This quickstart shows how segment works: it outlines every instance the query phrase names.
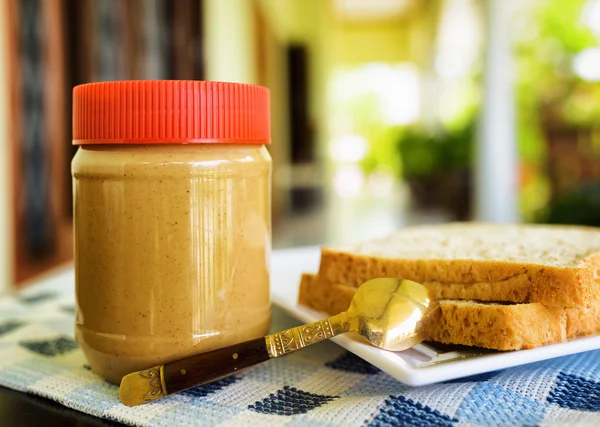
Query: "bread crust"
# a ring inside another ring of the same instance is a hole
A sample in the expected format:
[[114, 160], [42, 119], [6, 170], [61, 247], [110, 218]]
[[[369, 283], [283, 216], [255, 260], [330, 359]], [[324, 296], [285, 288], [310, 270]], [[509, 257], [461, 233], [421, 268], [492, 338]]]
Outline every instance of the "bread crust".
[[356, 289], [341, 285], [327, 286], [321, 286], [316, 275], [310, 274], [303, 274], [301, 279], [298, 303], [302, 305], [333, 315], [345, 311], [349, 308], [351, 301]]

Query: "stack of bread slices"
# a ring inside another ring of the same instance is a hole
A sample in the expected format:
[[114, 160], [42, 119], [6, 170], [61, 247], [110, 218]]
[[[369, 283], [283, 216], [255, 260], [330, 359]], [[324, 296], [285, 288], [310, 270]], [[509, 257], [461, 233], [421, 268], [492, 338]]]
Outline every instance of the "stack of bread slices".
[[387, 237], [343, 247], [322, 247], [318, 274], [304, 274], [300, 283], [299, 303], [331, 315], [347, 310], [357, 287], [371, 278], [386, 277], [410, 279], [428, 287], [431, 298], [439, 302], [440, 312], [439, 322], [429, 331], [430, 341], [500, 350], [515, 350], [538, 347], [600, 332], [600, 228], [571, 226], [493, 224], [466, 222], [410, 227], [399, 230]]

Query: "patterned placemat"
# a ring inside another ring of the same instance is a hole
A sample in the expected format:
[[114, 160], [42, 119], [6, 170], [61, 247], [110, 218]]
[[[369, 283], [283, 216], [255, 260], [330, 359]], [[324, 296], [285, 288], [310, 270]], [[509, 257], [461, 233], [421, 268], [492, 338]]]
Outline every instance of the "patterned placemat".
[[[19, 295], [0, 298], [0, 385], [49, 398], [66, 406], [95, 416], [141, 426], [215, 425], [222, 426], [258, 425], [267, 426], [380, 426], [387, 425], [410, 426], [447, 426], [574, 425], [591, 426], [600, 425], [600, 350], [424, 387], [405, 386], [366, 362], [332, 343], [324, 342], [285, 357], [272, 360], [231, 377], [141, 406], [130, 408], [120, 404], [117, 387], [104, 381], [91, 372], [73, 337], [74, 306], [72, 272], [67, 272], [53, 280], [29, 289]], [[274, 307], [273, 332], [298, 324]]]

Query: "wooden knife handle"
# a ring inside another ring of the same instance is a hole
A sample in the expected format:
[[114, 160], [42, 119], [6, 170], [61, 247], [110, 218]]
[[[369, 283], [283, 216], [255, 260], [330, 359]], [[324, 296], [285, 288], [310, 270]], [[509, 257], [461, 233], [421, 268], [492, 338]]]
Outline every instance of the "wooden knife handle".
[[166, 394], [171, 394], [214, 381], [234, 374], [244, 369], [265, 361], [270, 358], [265, 339], [261, 337], [256, 339], [236, 344], [165, 364], [162, 370]]

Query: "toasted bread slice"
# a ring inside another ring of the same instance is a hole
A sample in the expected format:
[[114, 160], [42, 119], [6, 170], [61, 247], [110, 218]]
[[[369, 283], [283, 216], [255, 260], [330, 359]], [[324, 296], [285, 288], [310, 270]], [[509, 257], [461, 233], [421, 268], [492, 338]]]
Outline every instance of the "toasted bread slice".
[[420, 282], [427, 286], [435, 299], [451, 299], [524, 303], [538, 303], [548, 306], [577, 308], [591, 305], [600, 291], [600, 228], [572, 226], [487, 224], [483, 223], [452, 223], [440, 225], [415, 226], [402, 229], [384, 238], [342, 247], [322, 247], [319, 280], [325, 285], [344, 284], [351, 287], [357, 287], [366, 280], [377, 277], [397, 277]]

